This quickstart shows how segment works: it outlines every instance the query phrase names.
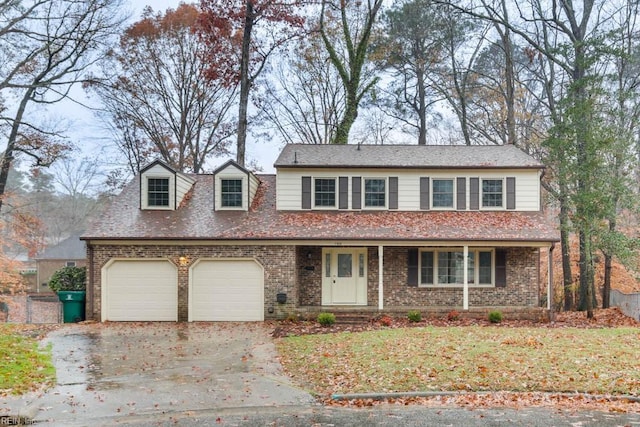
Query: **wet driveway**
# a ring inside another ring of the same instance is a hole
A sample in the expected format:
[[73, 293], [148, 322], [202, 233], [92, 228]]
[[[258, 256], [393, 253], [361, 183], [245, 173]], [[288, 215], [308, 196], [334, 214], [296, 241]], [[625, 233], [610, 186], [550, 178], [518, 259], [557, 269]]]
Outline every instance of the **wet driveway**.
[[48, 336], [47, 341], [51, 343], [57, 374], [57, 386], [42, 394], [7, 403], [13, 412], [28, 413], [40, 424], [63, 425], [100, 425], [124, 422], [129, 418], [180, 415], [191, 412], [235, 409], [250, 411], [260, 408], [309, 406], [315, 402], [311, 395], [293, 386], [282, 373], [268, 327], [261, 323], [110, 323], [106, 324], [68, 325]]

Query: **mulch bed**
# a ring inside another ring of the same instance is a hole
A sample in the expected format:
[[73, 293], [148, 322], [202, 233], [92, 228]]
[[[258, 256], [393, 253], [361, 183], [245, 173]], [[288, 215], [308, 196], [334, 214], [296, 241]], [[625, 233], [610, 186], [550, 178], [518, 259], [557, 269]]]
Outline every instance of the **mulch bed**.
[[419, 322], [411, 322], [406, 318], [390, 318], [386, 316], [380, 316], [366, 323], [358, 324], [336, 324], [329, 326], [322, 326], [315, 321], [286, 321], [274, 322], [272, 336], [276, 338], [291, 336], [345, 332], [359, 332], [391, 328], [437, 326], [441, 327], [452, 326], [483, 326], [516, 327], [565, 328], [569, 327], [582, 328], [627, 327], [640, 327], [640, 322], [623, 314], [618, 307], [594, 310], [594, 319], [588, 319], [585, 312], [562, 312], [556, 314], [556, 320], [552, 322], [540, 322], [504, 319], [501, 323], [492, 323], [484, 319], [469, 319], [449, 320], [445, 318], [424, 318]]

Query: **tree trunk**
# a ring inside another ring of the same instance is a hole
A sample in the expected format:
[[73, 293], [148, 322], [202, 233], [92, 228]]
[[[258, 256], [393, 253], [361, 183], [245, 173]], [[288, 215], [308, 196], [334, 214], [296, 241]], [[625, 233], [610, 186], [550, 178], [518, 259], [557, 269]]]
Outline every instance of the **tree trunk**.
[[[336, 130], [335, 138], [333, 142], [335, 144], [348, 144], [348, 140], [351, 128], [357, 117], [358, 113], [358, 103], [357, 98], [355, 95], [347, 93], [346, 108], [345, 113]], [[349, 83], [353, 85], [355, 83], [351, 82]]]
[[240, 166], [245, 166], [246, 137], [248, 125], [247, 120], [247, 115], [249, 96], [251, 81], [249, 74], [250, 48], [253, 24], [255, 18], [253, 0], [246, 0], [246, 12], [243, 36], [241, 57], [239, 111], [238, 120], [237, 151], [236, 161]]
[[572, 269], [570, 252], [570, 244], [568, 223], [569, 221], [568, 214], [569, 210], [566, 204], [566, 200], [563, 196], [560, 200], [560, 222], [561, 244], [562, 266], [563, 273], [564, 305], [564, 310], [567, 311], [573, 310], [574, 306], [574, 302]]
[[419, 117], [419, 126], [418, 145], [426, 145], [427, 140], [426, 135], [427, 131], [426, 120], [426, 113], [427, 108], [426, 103], [426, 98], [425, 79], [423, 74], [420, 70], [417, 74], [417, 80], [419, 103], [419, 109], [418, 113]]
[[22, 122], [25, 110], [35, 90], [35, 86], [28, 89], [24, 95], [18, 107], [15, 118], [12, 122], [12, 127], [7, 142], [6, 148], [1, 158], [0, 173], [0, 211], [1, 213], [4, 200], [9, 173], [14, 158], [13, 154], [17, 143], [19, 129]]

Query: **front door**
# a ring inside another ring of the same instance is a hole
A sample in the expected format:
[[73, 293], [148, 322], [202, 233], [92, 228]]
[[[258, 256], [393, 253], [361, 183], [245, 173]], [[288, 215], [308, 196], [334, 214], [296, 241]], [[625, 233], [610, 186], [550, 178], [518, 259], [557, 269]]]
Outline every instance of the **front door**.
[[322, 298], [322, 305], [367, 305], [367, 279], [366, 264], [367, 266], [366, 248], [323, 248], [323, 275]]

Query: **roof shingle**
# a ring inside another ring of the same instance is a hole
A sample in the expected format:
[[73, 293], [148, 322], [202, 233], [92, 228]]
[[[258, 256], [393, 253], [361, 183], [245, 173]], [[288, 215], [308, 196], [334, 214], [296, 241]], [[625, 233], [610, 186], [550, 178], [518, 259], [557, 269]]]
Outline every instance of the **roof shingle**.
[[276, 168], [342, 167], [359, 168], [408, 168], [431, 169], [496, 168], [500, 169], [509, 168], [531, 168], [540, 169], [544, 167], [541, 163], [518, 148], [512, 145], [493, 146], [437, 145], [336, 145], [290, 144], [285, 146], [274, 164]]
[[192, 195], [177, 211], [139, 210], [139, 186], [137, 178], [128, 185], [99, 220], [90, 227], [83, 239], [170, 240], [286, 240], [315, 241], [324, 240], [347, 241], [351, 240], [392, 241], [514, 241], [547, 242], [558, 241], [558, 233], [542, 212], [430, 211], [409, 212], [392, 211], [276, 211], [275, 175], [259, 175], [261, 185], [249, 212], [213, 211], [213, 177], [209, 175], [196, 175]]

